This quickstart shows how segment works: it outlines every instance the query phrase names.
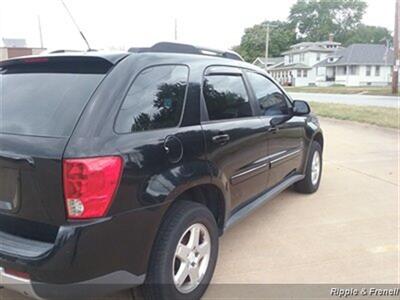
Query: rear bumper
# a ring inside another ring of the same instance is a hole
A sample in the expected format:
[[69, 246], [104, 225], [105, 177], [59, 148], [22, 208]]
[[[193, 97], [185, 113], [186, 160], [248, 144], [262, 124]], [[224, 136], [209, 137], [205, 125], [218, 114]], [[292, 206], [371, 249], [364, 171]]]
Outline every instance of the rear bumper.
[[[67, 294], [70, 299], [95, 293], [99, 295], [110, 293], [139, 285], [144, 281], [151, 250], [165, 207], [159, 206], [96, 220], [70, 223], [60, 227], [53, 243], [33, 241], [28, 239], [0, 232], [0, 250], [1, 284], [8, 288], [36, 298], [59, 298]], [[29, 274], [30, 280], [15, 277], [4, 272], [8, 269]]]
[[36, 299], [71, 299], [93, 297], [107, 294], [141, 285], [144, 281], [146, 275], [137, 276], [124, 271], [119, 271], [112, 273], [93, 279], [87, 281], [61, 285], [36, 282], [26, 279], [21, 278], [5, 273], [3, 268], [0, 268], [0, 286], [4, 286], [6, 288]]

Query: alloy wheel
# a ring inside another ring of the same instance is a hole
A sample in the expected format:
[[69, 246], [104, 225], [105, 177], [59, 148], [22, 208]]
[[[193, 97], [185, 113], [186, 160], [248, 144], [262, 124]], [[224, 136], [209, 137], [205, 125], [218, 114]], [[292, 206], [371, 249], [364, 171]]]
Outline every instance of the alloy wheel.
[[211, 250], [211, 240], [210, 235], [206, 227], [199, 223], [197, 223], [190, 226], [181, 237], [175, 251], [172, 266], [173, 279], [175, 286], [179, 292], [186, 294], [191, 292], [196, 289], [201, 282], [205, 275], [209, 265]]

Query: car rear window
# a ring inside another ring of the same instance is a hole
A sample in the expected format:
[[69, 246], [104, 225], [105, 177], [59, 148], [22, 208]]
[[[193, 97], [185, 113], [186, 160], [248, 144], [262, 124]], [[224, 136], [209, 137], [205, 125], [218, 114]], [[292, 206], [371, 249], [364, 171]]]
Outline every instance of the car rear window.
[[33, 68], [0, 69], [0, 133], [24, 135], [56, 137], [69, 137], [81, 113], [90, 97], [105, 75], [104, 69], [102, 72], [82, 72], [82, 68], [76, 68], [76, 73], [69, 68], [64, 72], [58, 64], [56, 71], [50, 67]]

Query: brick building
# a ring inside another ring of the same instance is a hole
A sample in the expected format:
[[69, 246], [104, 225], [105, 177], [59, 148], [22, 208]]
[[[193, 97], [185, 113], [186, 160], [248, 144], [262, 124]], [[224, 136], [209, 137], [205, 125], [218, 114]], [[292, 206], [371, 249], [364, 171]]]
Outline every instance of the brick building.
[[47, 49], [43, 48], [27, 47], [25, 39], [9, 39], [3, 38], [0, 42], [0, 61], [16, 57], [30, 55], [34, 55], [39, 54], [45, 50]]

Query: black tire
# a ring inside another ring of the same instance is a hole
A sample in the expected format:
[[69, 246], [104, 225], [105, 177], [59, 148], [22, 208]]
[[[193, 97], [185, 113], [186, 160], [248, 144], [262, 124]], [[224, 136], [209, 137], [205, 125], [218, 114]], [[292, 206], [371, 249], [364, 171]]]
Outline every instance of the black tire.
[[[218, 228], [214, 216], [207, 207], [198, 203], [187, 201], [183, 201], [175, 204], [169, 210], [165, 217], [158, 233], [157, 238], [153, 247], [147, 275], [145, 283], [140, 289], [145, 300], [163, 300], [172, 299], [183, 300], [200, 299], [206, 290], [214, 272], [215, 267], [218, 255]], [[208, 266], [205, 274], [199, 285], [192, 291], [188, 293], [181, 293], [174, 284], [173, 277], [173, 264], [176, 248], [182, 236], [193, 224], [202, 224], [208, 231], [211, 243], [211, 248]]]
[[[315, 193], [318, 189], [320, 184], [322, 173], [322, 167], [323, 163], [322, 154], [322, 149], [320, 144], [315, 141], [313, 141], [311, 145], [311, 147], [309, 157], [306, 165], [305, 178], [302, 180], [296, 183], [294, 186], [295, 191], [300, 192], [298, 193], [310, 194]], [[312, 162], [314, 155], [315, 152], [318, 152], [320, 156], [320, 168], [318, 181], [314, 184], [313, 185], [312, 178]]]

